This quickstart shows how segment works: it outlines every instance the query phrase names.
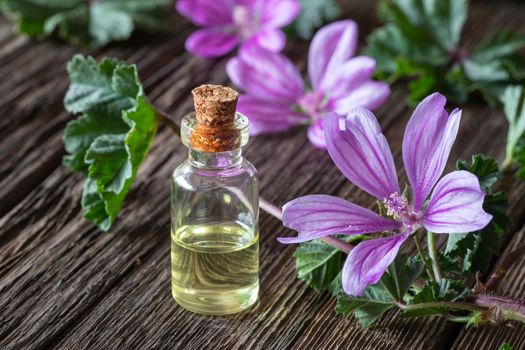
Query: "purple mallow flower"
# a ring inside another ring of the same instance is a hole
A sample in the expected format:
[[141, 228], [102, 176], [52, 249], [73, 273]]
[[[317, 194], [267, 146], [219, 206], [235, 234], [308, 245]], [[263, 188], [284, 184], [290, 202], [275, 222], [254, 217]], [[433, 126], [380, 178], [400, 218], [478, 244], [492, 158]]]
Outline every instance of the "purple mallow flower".
[[279, 51], [284, 48], [286, 41], [285, 35], [280, 28], [289, 24], [300, 14], [300, 5], [298, 0], [180, 0], [175, 4], [178, 12], [196, 24], [204, 28], [193, 33], [186, 41], [186, 49], [193, 54], [204, 57], [217, 57], [226, 54], [242, 43], [250, 43], [272, 51]]
[[301, 197], [286, 204], [283, 209], [283, 222], [285, 226], [298, 231], [298, 237], [278, 239], [283, 243], [298, 243], [335, 234], [353, 235], [387, 231], [393, 233], [386, 237], [363, 241], [350, 252], [343, 267], [342, 280], [344, 292], [353, 295], [362, 295], [366, 287], [379, 281], [385, 271], [395, 258], [401, 245], [420, 227], [435, 233], [457, 233], [474, 231], [484, 228], [493, 218], [483, 210], [484, 193], [476, 176], [466, 171], [454, 171], [439, 179], [444, 169], [459, 126], [461, 111], [456, 109], [449, 115], [444, 108], [447, 100], [440, 94], [436, 93], [427, 97], [417, 106], [406, 128], [403, 143], [403, 160], [413, 196], [409, 198], [401, 194], [391, 151], [375, 117], [370, 111], [360, 108], [352, 110], [344, 121], [334, 114], [326, 118], [325, 133], [328, 152], [338, 168], [350, 181], [378, 199], [386, 206], [388, 219], [369, 210], [339, 198], [326, 195], [313, 195]]
[[311, 124], [308, 130], [308, 137], [315, 146], [325, 148], [323, 127], [325, 117], [332, 111], [343, 117], [351, 109], [359, 106], [374, 109], [378, 107], [388, 98], [390, 91], [388, 84], [371, 80], [375, 67], [375, 59], [365, 56], [354, 57], [358, 41], [358, 27], [353, 21], [345, 20], [327, 25], [318, 31], [314, 37], [310, 46], [308, 58], [308, 74], [312, 89], [305, 88], [301, 74], [290, 60], [281, 54], [268, 51], [253, 45], [247, 45], [241, 49], [238, 56], [230, 60], [227, 66], [227, 71], [231, 80], [246, 92], [239, 99], [238, 110], [249, 117], [251, 134], [255, 134], [283, 131], [297, 124]]

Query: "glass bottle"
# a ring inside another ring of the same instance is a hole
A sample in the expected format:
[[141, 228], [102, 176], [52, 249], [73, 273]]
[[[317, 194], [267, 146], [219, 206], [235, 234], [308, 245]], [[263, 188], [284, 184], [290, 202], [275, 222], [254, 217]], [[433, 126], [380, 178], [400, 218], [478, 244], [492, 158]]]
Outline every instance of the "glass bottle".
[[[240, 113], [235, 113], [232, 124], [226, 128], [216, 128], [204, 125], [196, 117], [195, 112], [183, 117], [181, 128], [181, 139], [189, 149], [188, 159], [176, 168], [171, 177], [171, 250], [172, 294], [177, 303], [183, 307], [197, 313], [217, 315], [232, 314], [243, 310], [254, 304], [258, 300], [259, 280], [258, 183], [256, 170], [253, 165], [242, 157], [242, 148], [248, 141], [248, 118]], [[196, 142], [200, 138], [208, 138], [214, 143], [218, 142], [224, 146], [210, 150]]]

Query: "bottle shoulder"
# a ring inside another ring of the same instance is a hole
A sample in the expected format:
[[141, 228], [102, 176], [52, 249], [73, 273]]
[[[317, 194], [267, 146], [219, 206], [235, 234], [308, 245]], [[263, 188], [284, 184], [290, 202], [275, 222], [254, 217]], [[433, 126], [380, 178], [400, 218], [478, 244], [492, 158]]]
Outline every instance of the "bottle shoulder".
[[172, 174], [172, 180], [176, 182], [183, 181], [190, 181], [194, 179], [199, 179], [199, 181], [216, 181], [215, 179], [219, 178], [222, 182], [230, 180], [234, 181], [238, 181], [238, 179], [247, 178], [253, 181], [257, 181], [257, 170], [250, 162], [244, 159], [238, 165], [225, 168], [204, 168], [195, 166], [190, 160], [187, 159], [175, 168]]

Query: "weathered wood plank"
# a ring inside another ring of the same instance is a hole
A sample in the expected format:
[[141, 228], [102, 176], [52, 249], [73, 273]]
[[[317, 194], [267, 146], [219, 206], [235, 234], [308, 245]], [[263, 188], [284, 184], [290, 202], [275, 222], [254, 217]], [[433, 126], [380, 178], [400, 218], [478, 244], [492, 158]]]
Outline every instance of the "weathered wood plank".
[[[318, 295], [295, 278], [293, 247], [280, 245], [274, 238], [291, 234], [276, 220], [263, 213], [261, 219], [261, 300], [257, 308], [240, 315], [221, 318], [204, 317], [184, 311], [173, 302], [169, 288], [169, 216], [167, 180], [171, 171], [185, 156], [185, 151], [170, 130], [162, 129], [130, 193], [120, 219], [109, 233], [101, 233], [82, 219], [79, 206], [80, 178], [58, 165], [61, 154], [60, 134], [67, 117], [61, 111], [61, 101], [66, 85], [64, 66], [71, 54], [60, 56], [63, 48], [31, 43], [24, 39], [6, 51], [6, 62], [16, 63], [14, 59], [25, 48], [60, 58], [50, 74], [42, 67], [31, 70], [32, 74], [49, 74], [40, 79], [50, 92], [34, 91], [27, 95], [6, 85], [0, 85], [8, 98], [0, 106], [10, 116], [5, 126], [21, 132], [3, 132], [0, 147], [11, 150], [29, 139], [24, 152], [13, 159], [8, 167], [0, 168], [0, 174], [10, 174], [21, 171], [45, 148], [44, 159], [55, 159], [38, 178], [27, 175], [26, 191], [8, 206], [9, 211], [0, 221], [0, 294], [0, 347], [5, 348], [186, 348], [190, 349], [311, 348], [351, 347], [368, 349], [397, 348], [417, 349], [448, 348], [450, 325], [436, 319], [401, 319], [396, 312], [388, 313], [373, 331], [363, 331], [351, 317], [337, 316], [333, 310], [334, 302], [327, 294]], [[306, 140], [304, 128], [296, 128], [286, 133], [255, 138], [246, 149], [246, 155], [260, 171], [262, 195], [278, 205], [301, 195], [315, 193], [335, 194], [364, 205], [373, 206], [371, 198], [348, 183], [332, 164], [327, 154], [313, 148]], [[224, 68], [225, 60], [205, 61], [181, 53], [183, 34], [165, 41], [130, 47], [124, 45], [97, 53], [98, 58], [107, 54], [137, 62], [149, 96], [154, 103], [180, 117], [190, 108], [189, 90], [203, 81], [226, 82]], [[474, 103], [466, 106], [459, 137], [450, 159], [465, 158], [474, 153], [483, 152], [502, 158], [506, 125], [501, 112]], [[394, 89], [393, 97], [377, 114], [391, 144], [397, 165], [401, 172], [400, 147], [404, 128], [411, 110], [403, 105], [404, 91], [400, 83]], [[515, 7], [507, 7], [494, 17], [495, 5], [482, 3], [474, 8], [466, 42], [470, 43], [490, 27], [504, 23], [516, 25]], [[369, 32], [375, 20], [370, 4], [346, 3], [345, 11], [358, 19], [363, 33]], [[524, 186], [520, 183], [511, 199], [513, 216], [519, 221], [524, 219], [520, 198], [525, 192]], [[297, 44], [290, 51], [304, 69], [305, 45]], [[15, 128], [10, 125], [25, 112], [25, 117]], [[41, 148], [33, 139], [36, 131], [40, 131]], [[15, 175], [5, 183], [22, 184]], [[17, 76], [16, 84], [23, 84], [25, 80]], [[32, 62], [29, 52], [26, 61]]]

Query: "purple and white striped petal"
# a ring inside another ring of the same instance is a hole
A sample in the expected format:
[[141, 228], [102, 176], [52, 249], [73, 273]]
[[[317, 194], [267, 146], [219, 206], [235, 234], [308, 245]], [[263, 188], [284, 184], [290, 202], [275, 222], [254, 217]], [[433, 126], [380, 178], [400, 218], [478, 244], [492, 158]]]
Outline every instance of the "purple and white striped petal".
[[446, 103], [445, 97], [438, 93], [434, 93], [423, 100], [416, 108], [406, 128], [403, 143], [403, 158], [406, 171], [414, 196], [414, 211], [420, 211], [426, 199], [443, 172], [452, 146], [455, 140], [458, 131], [461, 115], [461, 110], [456, 109], [449, 116], [444, 108]]
[[176, 8], [179, 13], [197, 25], [202, 26], [220, 26], [231, 25], [233, 22], [231, 11], [230, 1], [226, 0], [178, 0], [176, 3]]
[[375, 109], [382, 105], [388, 98], [390, 94], [390, 88], [388, 84], [370, 80], [361, 84], [350, 91], [348, 91], [347, 95], [339, 97], [332, 101], [335, 112], [341, 115], [346, 115], [351, 110], [357, 107], [361, 107], [369, 109]]
[[317, 119], [309, 126], [307, 132], [307, 136], [310, 142], [316, 147], [322, 149], [326, 149], [326, 145], [324, 133], [324, 119]]
[[276, 101], [287, 104], [292, 104], [304, 94], [304, 87], [301, 75], [292, 62], [283, 55], [266, 50], [261, 48], [256, 45], [243, 45], [237, 57], [231, 59], [227, 65], [227, 72], [230, 79], [251, 96], [261, 100]]
[[286, 204], [283, 208], [283, 225], [289, 228], [298, 231], [298, 237], [282, 237], [278, 238], [279, 242], [284, 243], [299, 243], [326, 236], [336, 234], [346, 234], [351, 235], [394, 230], [400, 228], [401, 224], [398, 222], [386, 219], [380, 216], [372, 211], [337, 197], [326, 195], [310, 195], [298, 198]]
[[351, 58], [355, 53], [358, 41], [358, 31], [357, 24], [350, 20], [343, 20], [326, 25], [317, 32], [313, 38], [309, 49], [308, 64], [308, 69], [310, 80], [313, 86], [314, 90], [321, 91], [322, 83], [327, 71], [331, 74], [336, 74], [343, 64]]
[[421, 221], [423, 226], [429, 231], [437, 233], [460, 233], [476, 231], [485, 227], [493, 217], [483, 210], [483, 205], [485, 194], [481, 188], [477, 177], [472, 173], [465, 171], [454, 171], [443, 177], [437, 184], [431, 196], [427, 209]]
[[241, 95], [238, 102], [237, 109], [239, 112], [244, 114], [250, 119], [249, 131], [251, 135], [256, 135], [266, 133], [283, 131], [293, 126], [304, 122], [308, 120], [308, 117], [293, 110], [292, 106], [275, 101], [261, 100], [248, 95]]
[[381, 278], [388, 267], [396, 257], [399, 249], [409, 236], [408, 232], [400, 235], [369, 240], [359, 243], [349, 254], [345, 262], [342, 272], [342, 285], [345, 293], [356, 296], [362, 296], [366, 288], [370, 285], [377, 283]]
[[277, 29], [265, 29], [258, 32], [245, 42], [242, 46], [249, 45], [255, 45], [264, 49], [275, 52], [279, 52], [284, 48], [286, 43], [286, 39], [285, 35], [281, 30]]
[[262, 15], [261, 22], [264, 27], [271, 28], [281, 28], [286, 26], [293, 22], [296, 17], [300, 14], [301, 8], [299, 1], [295, 0], [264, 0], [263, 4], [264, 8]]
[[360, 85], [370, 79], [375, 69], [376, 64], [373, 58], [365, 56], [359, 56], [350, 59], [346, 62], [338, 69], [334, 71], [327, 71], [322, 80], [319, 89], [326, 92], [332, 98], [338, 98], [346, 95]]
[[219, 29], [201, 29], [191, 34], [186, 40], [185, 45], [186, 50], [200, 57], [216, 57], [224, 55], [234, 49], [239, 43], [236, 35], [225, 32]]
[[400, 192], [394, 163], [390, 148], [373, 113], [363, 108], [356, 108], [350, 112], [344, 122], [334, 113], [325, 118], [325, 135], [328, 151], [332, 159], [341, 172], [353, 183], [372, 195], [381, 200], [394, 193]]

